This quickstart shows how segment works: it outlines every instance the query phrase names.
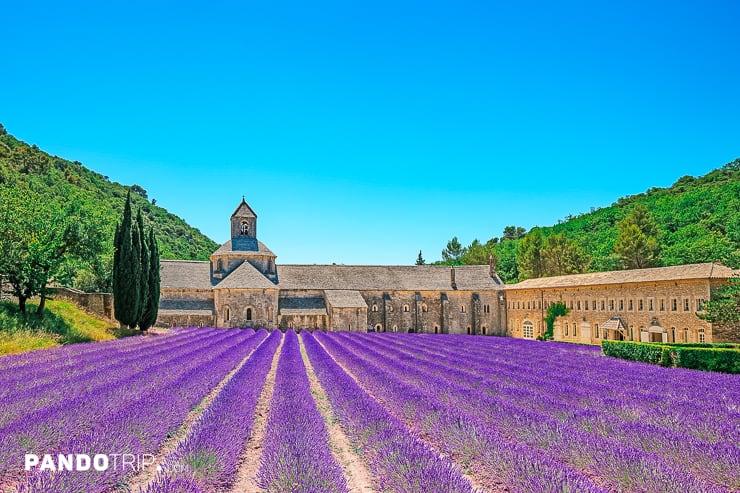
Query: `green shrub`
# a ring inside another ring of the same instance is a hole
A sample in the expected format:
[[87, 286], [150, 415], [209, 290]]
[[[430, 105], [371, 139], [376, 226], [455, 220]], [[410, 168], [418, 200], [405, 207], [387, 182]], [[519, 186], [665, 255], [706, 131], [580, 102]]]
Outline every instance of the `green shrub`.
[[602, 344], [602, 352], [606, 355], [628, 360], [645, 362], [668, 367], [677, 367], [727, 373], [740, 373], [740, 351], [737, 344], [667, 344], [604, 340]]
[[740, 373], [740, 350], [735, 349], [717, 348], [685, 347], [672, 347], [671, 352], [675, 354], [675, 366], [685, 368], [736, 374]]
[[645, 362], [655, 364], [660, 364], [663, 359], [663, 346], [658, 344], [637, 342], [604, 340], [602, 343], [602, 352], [606, 355], [628, 360]]

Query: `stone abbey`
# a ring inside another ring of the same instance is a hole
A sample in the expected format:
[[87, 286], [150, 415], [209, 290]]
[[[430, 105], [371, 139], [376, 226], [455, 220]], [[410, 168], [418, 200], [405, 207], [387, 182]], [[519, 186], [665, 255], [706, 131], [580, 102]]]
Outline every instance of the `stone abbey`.
[[534, 338], [545, 333], [544, 314], [551, 303], [563, 301], [570, 310], [569, 314], [559, 318], [555, 325], [555, 340], [597, 344], [604, 338], [644, 341], [696, 342], [740, 341], [740, 331], [735, 327], [718, 327], [697, 317], [703, 302], [710, 299], [712, 289], [739, 273], [722, 265], [712, 263], [562, 276], [529, 280], [514, 284], [503, 284], [492, 266], [361, 266], [339, 265], [277, 265], [275, 254], [257, 238], [257, 216], [244, 198], [230, 218], [231, 238], [212, 254], [209, 261], [161, 261], [161, 296], [158, 325], [171, 325], [231, 327], [300, 328], [339, 331], [375, 331], [488, 335]]

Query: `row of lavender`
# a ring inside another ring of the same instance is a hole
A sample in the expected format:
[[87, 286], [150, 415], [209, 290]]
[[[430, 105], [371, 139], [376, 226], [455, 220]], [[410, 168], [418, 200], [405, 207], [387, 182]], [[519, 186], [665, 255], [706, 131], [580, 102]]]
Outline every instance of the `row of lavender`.
[[[400, 335], [350, 337], [332, 334], [319, 339], [388, 409], [392, 409], [416, 431], [430, 437], [437, 448], [456, 457], [459, 462], [472, 464], [483, 478], [502, 478], [507, 487], [520, 491], [590, 490], [643, 491], [725, 491], [738, 488], [738, 451], [732, 433], [737, 433], [738, 411], [737, 387], [724, 376], [714, 376], [716, 398], [694, 405], [714, 411], [713, 418], [725, 424], [712, 426], [708, 434], [700, 415], [689, 421], [684, 410], [691, 397], [688, 386], [677, 383], [670, 397], [638, 388], [643, 365], [620, 364], [617, 388], [607, 379], [589, 380], [589, 370], [610, 363], [591, 351], [501, 339], [459, 338], [455, 341]], [[628, 419], [653, 413], [669, 417], [675, 399], [676, 413], [684, 418], [685, 433], [657, 424], [646, 424]], [[709, 384], [692, 372], [684, 372], [679, 376], [696, 380], [701, 393]], [[619, 399], [620, 392], [635, 397], [622, 404]], [[706, 440], [707, 436], [715, 438], [721, 430], [725, 439]], [[704, 394], [695, 393], [692, 398], [699, 401]]]
[[273, 394], [270, 403], [270, 409], [265, 431], [264, 446], [257, 478], [259, 486], [269, 492], [348, 493], [348, 489], [342, 469], [332, 455], [328, 443], [328, 434], [322, 416], [315, 403], [301, 354], [298, 337], [294, 331], [290, 330], [286, 334], [278, 363]]
[[[0, 426], [0, 469], [6, 474], [2, 482], [9, 484], [14, 473], [18, 477], [24, 453], [49, 454], [129, 454], [140, 456], [156, 451], [165, 438], [181, 424], [190, 410], [266, 337], [266, 332], [207, 330], [178, 332], [153, 344], [140, 342], [121, 345], [133, 351], [123, 350], [117, 345], [110, 344], [100, 348], [87, 348], [70, 359], [64, 357], [52, 358], [50, 365], [64, 368], [58, 377], [48, 376], [49, 380], [32, 388], [21, 407], [12, 407], [12, 417]], [[113, 487], [135, 472], [131, 469], [111, 467], [105, 471], [66, 471], [53, 473], [33, 471], [27, 475], [18, 488], [18, 492], [101, 492]], [[6, 370], [0, 376], [11, 378]], [[103, 357], [109, 350], [110, 358]]]
[[309, 359], [319, 381], [327, 395], [335, 415], [342, 425], [349, 438], [357, 448], [372, 472], [375, 486], [378, 491], [446, 493], [470, 493], [472, 489], [470, 484], [450, 460], [441, 456], [412, 434], [404, 424], [363, 389], [325, 350], [315, 337], [307, 332], [302, 332], [301, 336]]
[[161, 472], [145, 490], [146, 493], [164, 493], [176, 491], [189, 492], [226, 490], [233, 485], [242, 451], [251, 434], [255, 410], [276, 350], [282, 338], [280, 331], [275, 331], [254, 352], [223, 388], [192, 428], [188, 435], [165, 460]]

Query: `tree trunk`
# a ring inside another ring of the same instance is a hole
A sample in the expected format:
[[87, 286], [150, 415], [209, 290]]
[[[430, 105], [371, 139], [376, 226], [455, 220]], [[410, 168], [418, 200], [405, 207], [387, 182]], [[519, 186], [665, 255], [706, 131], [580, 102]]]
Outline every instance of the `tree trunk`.
[[39, 317], [43, 319], [44, 314], [44, 310], [45, 306], [46, 298], [44, 294], [43, 293], [40, 297], [40, 301], [36, 312]]
[[26, 312], [26, 297], [22, 295], [19, 295], [18, 298], [19, 309], [21, 313], [25, 314]]

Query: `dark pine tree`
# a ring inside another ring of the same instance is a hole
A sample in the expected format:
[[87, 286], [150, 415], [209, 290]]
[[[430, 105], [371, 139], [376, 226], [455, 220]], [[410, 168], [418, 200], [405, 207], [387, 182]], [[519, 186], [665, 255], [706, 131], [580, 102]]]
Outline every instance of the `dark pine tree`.
[[150, 228], [147, 244], [149, 253], [149, 262], [147, 270], [148, 274], [148, 294], [142, 318], [139, 323], [140, 330], [146, 330], [156, 322], [160, 295], [160, 266], [159, 249], [153, 228]]
[[140, 267], [139, 272], [139, 309], [137, 315], [137, 325], [141, 326], [147, 306], [149, 295], [149, 271], [150, 259], [148, 242], [141, 209], [139, 209], [136, 220], [135, 231], [138, 240], [139, 262]]
[[114, 259], [113, 291], [114, 297], [114, 308], [116, 319], [122, 324], [134, 328], [138, 324], [141, 307], [140, 287], [141, 267], [140, 236], [137, 231], [138, 225], [133, 221], [130, 192], [129, 193], [124, 208], [123, 217], [116, 236]]

